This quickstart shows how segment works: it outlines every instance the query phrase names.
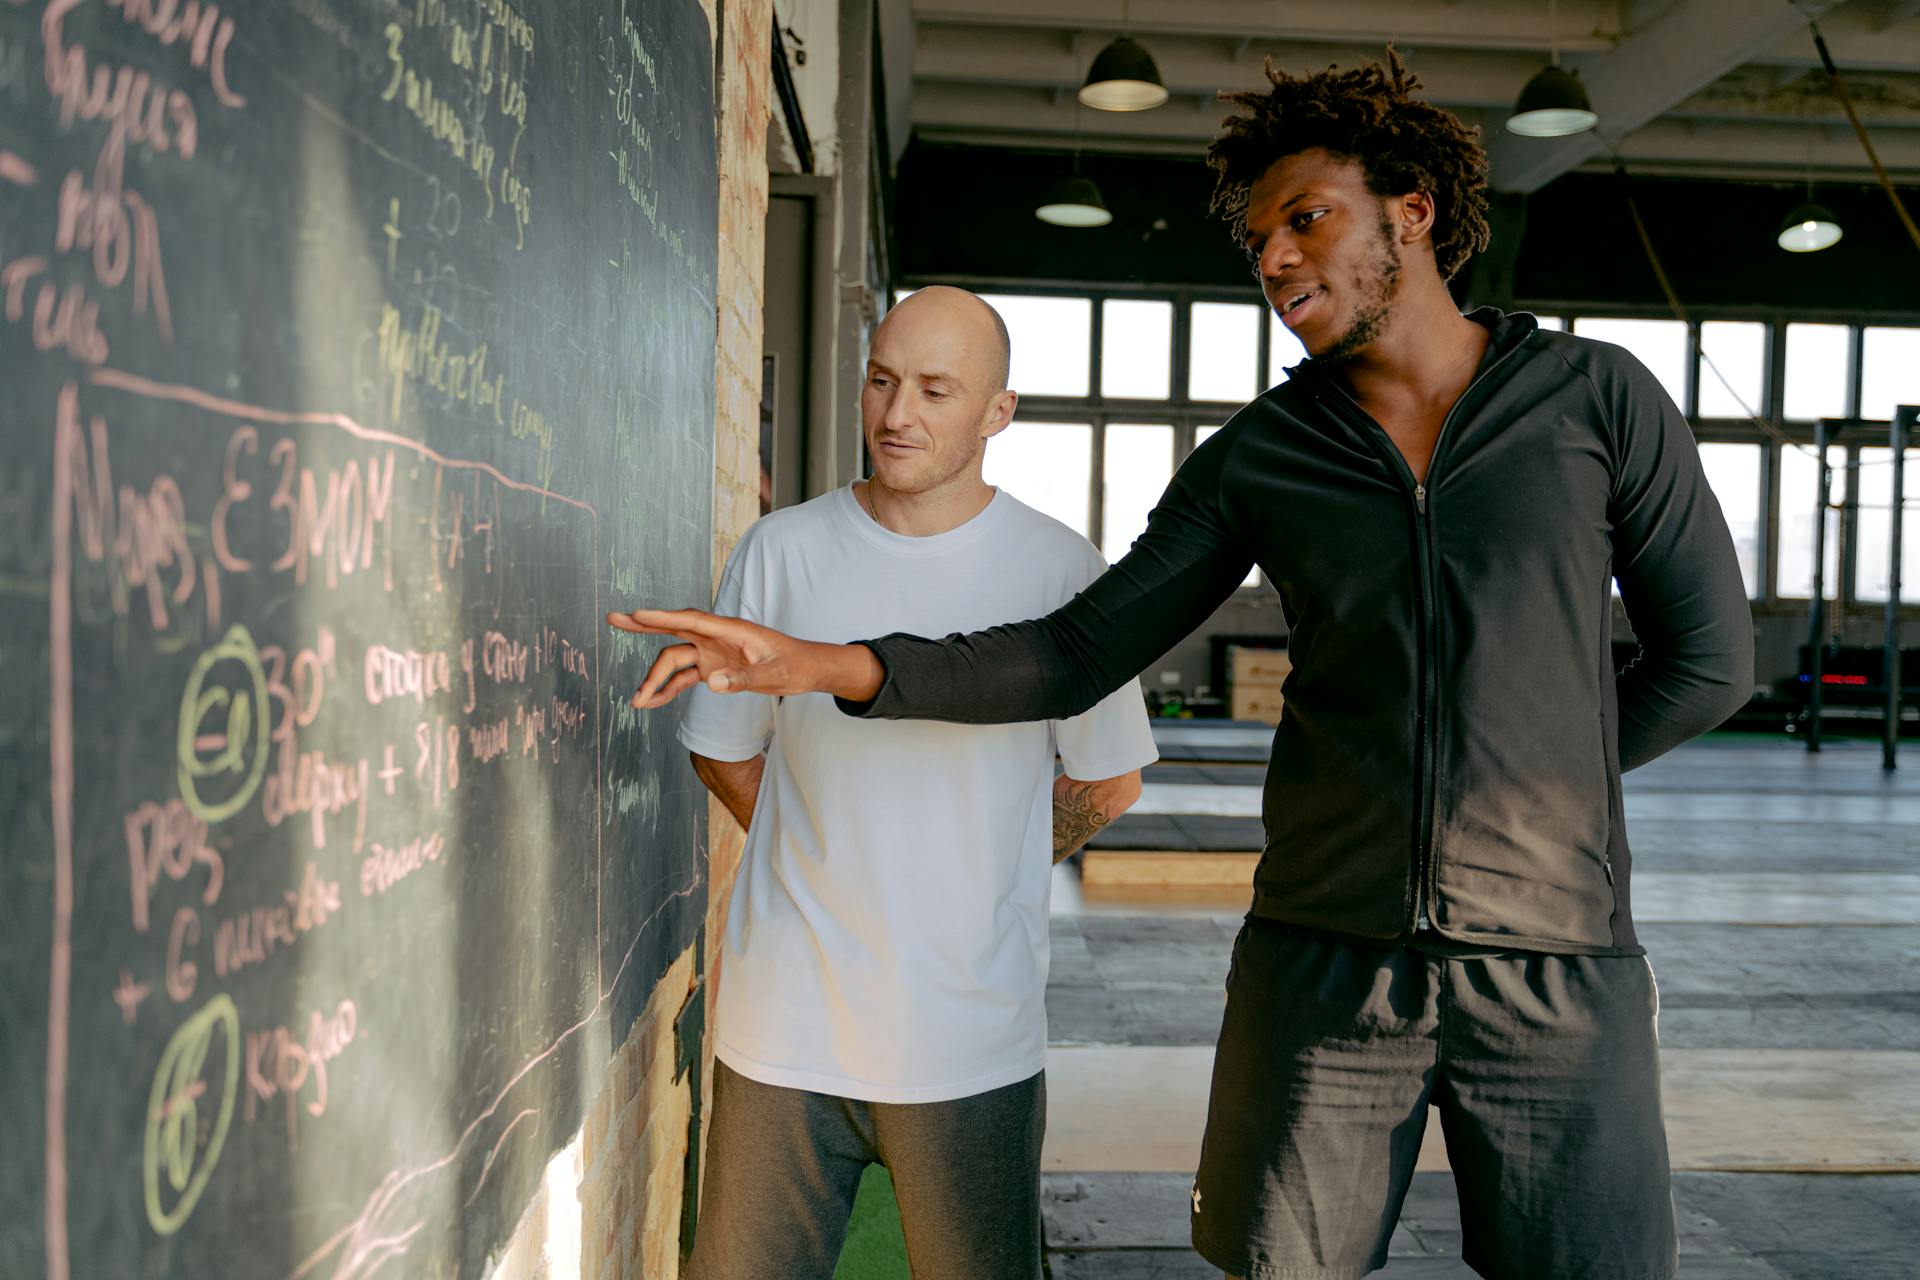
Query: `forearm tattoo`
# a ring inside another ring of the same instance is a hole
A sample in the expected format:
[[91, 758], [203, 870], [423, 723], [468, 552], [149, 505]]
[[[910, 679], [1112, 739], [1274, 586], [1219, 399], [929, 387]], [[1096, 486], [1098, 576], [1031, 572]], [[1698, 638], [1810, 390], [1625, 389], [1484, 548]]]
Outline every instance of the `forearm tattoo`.
[[1059, 862], [1079, 849], [1110, 821], [1098, 783], [1081, 783], [1062, 780], [1064, 785], [1056, 786], [1053, 799], [1054, 861]]

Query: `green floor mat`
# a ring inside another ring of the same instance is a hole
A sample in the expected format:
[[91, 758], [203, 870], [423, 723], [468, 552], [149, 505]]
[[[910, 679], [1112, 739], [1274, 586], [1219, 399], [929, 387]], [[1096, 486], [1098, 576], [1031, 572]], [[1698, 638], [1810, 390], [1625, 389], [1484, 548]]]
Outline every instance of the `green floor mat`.
[[910, 1273], [898, 1209], [888, 1173], [882, 1165], [874, 1164], [868, 1167], [861, 1182], [844, 1246], [835, 1271], [835, 1280], [909, 1280]]

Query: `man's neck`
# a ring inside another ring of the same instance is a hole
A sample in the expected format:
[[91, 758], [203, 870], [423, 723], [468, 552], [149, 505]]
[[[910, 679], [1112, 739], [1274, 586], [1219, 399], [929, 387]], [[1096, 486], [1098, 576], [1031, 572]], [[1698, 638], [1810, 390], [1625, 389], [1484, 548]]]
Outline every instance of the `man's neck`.
[[883, 527], [902, 536], [925, 537], [947, 532], [975, 518], [991, 501], [996, 491], [977, 474], [956, 478], [931, 490], [919, 493], [903, 493], [887, 488], [878, 475], [855, 483], [855, 495], [865, 511]]
[[1356, 400], [1364, 405], [1383, 404], [1408, 407], [1450, 405], [1472, 380], [1491, 338], [1489, 330], [1460, 314], [1444, 286], [1436, 280], [1428, 289], [1401, 294], [1380, 337], [1342, 364], [1338, 374]]

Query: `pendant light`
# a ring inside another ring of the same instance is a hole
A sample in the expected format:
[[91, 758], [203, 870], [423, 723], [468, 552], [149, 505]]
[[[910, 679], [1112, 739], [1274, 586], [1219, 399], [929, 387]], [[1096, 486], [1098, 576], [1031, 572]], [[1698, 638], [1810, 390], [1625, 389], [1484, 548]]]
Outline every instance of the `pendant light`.
[[1810, 126], [1808, 135], [1807, 182], [1806, 200], [1791, 210], [1783, 220], [1776, 234], [1776, 243], [1785, 251], [1796, 253], [1816, 252], [1831, 247], [1842, 238], [1843, 231], [1831, 211], [1814, 201], [1812, 186], [1812, 164], [1813, 134]]
[[1045, 192], [1035, 210], [1036, 218], [1053, 225], [1072, 228], [1089, 228], [1105, 226], [1113, 220], [1095, 183], [1079, 173], [1080, 149], [1080, 112], [1077, 104], [1075, 110], [1075, 130], [1072, 174], [1055, 181]]
[[1062, 227], [1085, 228], [1104, 226], [1113, 220], [1095, 183], [1077, 174], [1059, 180], [1049, 187], [1035, 211], [1036, 217], [1045, 222]]
[[1550, 63], [1528, 81], [1522, 90], [1506, 125], [1508, 132], [1529, 137], [1562, 137], [1593, 129], [1599, 120], [1577, 75], [1560, 67], [1556, 35], [1557, 7], [1555, 0], [1549, 0]]
[[1129, 26], [1127, 4], [1123, 0], [1122, 33], [1097, 54], [1077, 95], [1081, 104], [1098, 109], [1121, 112], [1149, 110], [1168, 101], [1169, 95], [1151, 54], [1123, 30]]
[[1789, 252], [1800, 253], [1814, 252], [1831, 247], [1842, 238], [1843, 231], [1832, 213], [1823, 206], [1812, 202], [1806, 202], [1793, 209], [1782, 222], [1776, 238], [1779, 247]]

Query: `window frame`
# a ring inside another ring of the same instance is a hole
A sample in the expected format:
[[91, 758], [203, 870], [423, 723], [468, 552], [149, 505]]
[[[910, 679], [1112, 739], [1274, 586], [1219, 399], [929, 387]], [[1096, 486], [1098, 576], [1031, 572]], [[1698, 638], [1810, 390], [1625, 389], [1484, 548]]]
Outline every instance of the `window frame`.
[[[1088, 397], [1022, 395], [1015, 416], [1019, 422], [1091, 423], [1092, 429], [1088, 529], [1080, 531], [1098, 547], [1105, 523], [1104, 468], [1108, 424], [1167, 423], [1174, 429], [1173, 465], [1176, 472], [1193, 449], [1196, 428], [1223, 425], [1241, 405], [1192, 399], [1188, 395], [1191, 306], [1196, 302], [1250, 303], [1246, 291], [1223, 287], [1184, 287], [1180, 288], [1057, 286], [1034, 283], [940, 278], [920, 280], [901, 286], [909, 289], [937, 283], [957, 284], [981, 293], [1084, 297], [1093, 300]], [[1102, 391], [1105, 302], [1112, 299], [1172, 302], [1170, 381], [1172, 394], [1165, 399], [1108, 397]], [[1272, 311], [1259, 300], [1255, 382], [1262, 391], [1272, 385], [1269, 363]], [[1263, 576], [1256, 585], [1236, 588], [1236, 598], [1269, 591]]]
[[[1222, 425], [1239, 406], [1188, 398], [1192, 302], [1259, 304], [1256, 384], [1269, 389], [1280, 371], [1269, 367], [1274, 317], [1255, 289], [1227, 286], [1158, 286], [1127, 283], [1097, 284], [1059, 280], [1014, 280], [960, 276], [930, 276], [901, 283], [906, 291], [931, 284], [951, 284], [985, 293], [1087, 298], [1093, 302], [1088, 397], [1023, 396], [1017, 416], [1021, 421], [1091, 423], [1088, 539], [1095, 540], [1104, 523], [1103, 468], [1108, 422], [1165, 422], [1173, 424], [1176, 471], [1193, 448], [1196, 427]], [[1872, 313], [1821, 308], [1731, 307], [1703, 308], [1687, 317], [1687, 396], [1683, 408], [1698, 443], [1752, 444], [1761, 448], [1757, 579], [1761, 590], [1751, 601], [1756, 617], [1806, 616], [1810, 601], [1777, 593], [1782, 438], [1811, 452], [1815, 445], [1817, 423], [1785, 421], [1784, 402], [1787, 325], [1799, 323], [1842, 324], [1849, 328], [1846, 407], [1851, 414], [1860, 406], [1864, 375], [1865, 327], [1920, 327], [1920, 311]], [[1105, 301], [1112, 298], [1173, 302], [1170, 372], [1172, 394], [1166, 399], [1106, 398], [1101, 393]], [[1699, 415], [1702, 322], [1756, 321], [1767, 326], [1760, 414], [1777, 435], [1741, 418], [1704, 418]], [[1514, 309], [1557, 317], [1571, 328], [1579, 318], [1673, 320], [1672, 313], [1652, 306], [1526, 297], [1515, 302]], [[1859, 601], [1854, 593], [1858, 572], [1854, 509], [1850, 504], [1843, 513], [1840, 597], [1829, 605], [1830, 617], [1882, 617], [1884, 603]], [[1860, 448], [1885, 446], [1884, 435], [1855, 432], [1834, 442], [1845, 449], [1850, 474], [1858, 470]], [[1901, 617], [1920, 620], [1920, 605], [1900, 605]], [[1236, 596], [1269, 589], [1263, 575], [1259, 588], [1240, 588]], [[1920, 519], [1920, 506], [1909, 511], [1908, 520]]]

